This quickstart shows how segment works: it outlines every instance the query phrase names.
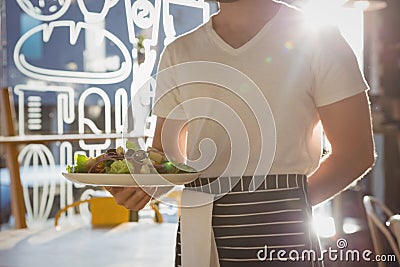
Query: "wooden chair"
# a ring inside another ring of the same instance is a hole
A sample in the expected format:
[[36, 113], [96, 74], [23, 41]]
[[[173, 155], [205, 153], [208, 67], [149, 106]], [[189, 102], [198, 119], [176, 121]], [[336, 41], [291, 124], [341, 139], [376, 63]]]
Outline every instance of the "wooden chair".
[[[7, 143], [3, 146], [5, 146], [6, 157], [6, 161], [7, 167], [10, 173], [11, 210], [15, 220], [15, 228], [25, 228], [27, 227], [25, 215], [26, 214], [26, 210], [20, 177], [18, 158], [18, 150], [16, 145], [11, 143]], [[2, 136], [15, 136], [14, 119], [14, 110], [10, 103], [12, 103], [10, 93], [8, 88], [0, 88], [0, 111], [3, 131]]]
[[[393, 235], [390, 230], [385, 223], [386, 219], [393, 215], [392, 211], [376, 198], [371, 196], [364, 196], [363, 201], [367, 216], [367, 219], [374, 248], [376, 255], [382, 255], [387, 254], [385, 251], [385, 242], [387, 242], [396, 257], [398, 263], [400, 266], [400, 253]], [[378, 266], [382, 267], [386, 266], [386, 262], [378, 262]], [[384, 220], [380, 218], [380, 214], [386, 217]], [[382, 234], [385, 239], [382, 238]]]

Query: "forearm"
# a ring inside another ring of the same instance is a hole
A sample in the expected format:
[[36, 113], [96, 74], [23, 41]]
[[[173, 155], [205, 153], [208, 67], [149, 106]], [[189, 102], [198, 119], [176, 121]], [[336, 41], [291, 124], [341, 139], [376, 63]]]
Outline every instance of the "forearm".
[[317, 108], [327, 138], [330, 142], [332, 147], [332, 153], [321, 165], [318, 169], [308, 180], [311, 203], [315, 205], [324, 201], [332, 197], [343, 190], [355, 180], [361, 177], [370, 169], [374, 162], [374, 147], [369, 104], [367, 94], [364, 92], [335, 103]]
[[186, 121], [180, 120], [168, 120], [159, 117], [157, 120], [157, 123], [154, 135], [152, 146], [157, 149], [166, 153], [169, 158], [174, 160], [178, 162], [184, 162], [186, 158], [186, 138], [187, 132], [186, 125]]
[[316, 205], [324, 201], [329, 199], [342, 191], [350, 185], [355, 180], [364, 176], [370, 169], [373, 163], [373, 158], [371, 159], [370, 155], [359, 156], [352, 156], [336, 154], [332, 154], [323, 162], [315, 173], [308, 178], [309, 190], [309, 194], [312, 205]]

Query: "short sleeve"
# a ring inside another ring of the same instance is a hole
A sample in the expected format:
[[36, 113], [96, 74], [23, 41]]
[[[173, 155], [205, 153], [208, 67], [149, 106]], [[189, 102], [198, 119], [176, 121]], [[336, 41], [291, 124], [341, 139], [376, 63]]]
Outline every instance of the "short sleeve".
[[312, 62], [312, 70], [314, 75], [313, 96], [316, 107], [327, 105], [344, 99], [353, 96], [369, 89], [369, 87], [365, 80], [353, 51], [341, 34], [338, 28], [334, 27], [329, 27], [320, 32], [314, 40], [315, 41]]
[[161, 55], [157, 73], [156, 78], [156, 86], [155, 101], [153, 109], [153, 114], [159, 117], [183, 120], [187, 118], [186, 114], [184, 110], [180, 104], [182, 102], [178, 85], [176, 83], [176, 74], [173, 67], [174, 65], [172, 57], [171, 49], [167, 46]]

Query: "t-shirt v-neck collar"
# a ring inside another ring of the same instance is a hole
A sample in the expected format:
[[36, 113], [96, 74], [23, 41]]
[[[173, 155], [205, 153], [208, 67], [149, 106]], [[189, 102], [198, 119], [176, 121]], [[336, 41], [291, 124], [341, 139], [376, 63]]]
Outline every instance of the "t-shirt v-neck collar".
[[219, 45], [222, 49], [231, 54], [237, 55], [240, 54], [254, 45], [268, 30], [271, 26], [278, 16], [278, 15], [282, 9], [282, 7], [280, 7], [278, 11], [276, 13], [258, 32], [248, 41], [241, 46], [237, 48], [233, 47], [224, 40], [221, 37], [214, 29], [213, 26], [213, 21], [211, 16], [210, 19], [206, 24], [206, 28], [208, 32], [211, 36], [212, 40]]

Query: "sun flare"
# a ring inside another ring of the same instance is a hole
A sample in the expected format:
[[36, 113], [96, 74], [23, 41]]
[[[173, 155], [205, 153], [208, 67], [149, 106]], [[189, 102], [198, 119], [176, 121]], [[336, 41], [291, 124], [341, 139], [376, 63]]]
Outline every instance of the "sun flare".
[[363, 21], [364, 19], [363, 8], [359, 7], [348, 8], [343, 6], [347, 0], [308, 0], [302, 5], [301, 9], [303, 12], [305, 20], [305, 25], [308, 30], [314, 30], [324, 26], [333, 26], [338, 27], [342, 34], [354, 51], [358, 59], [361, 68], [363, 65], [363, 56], [364, 40], [363, 42], [364, 28]]

